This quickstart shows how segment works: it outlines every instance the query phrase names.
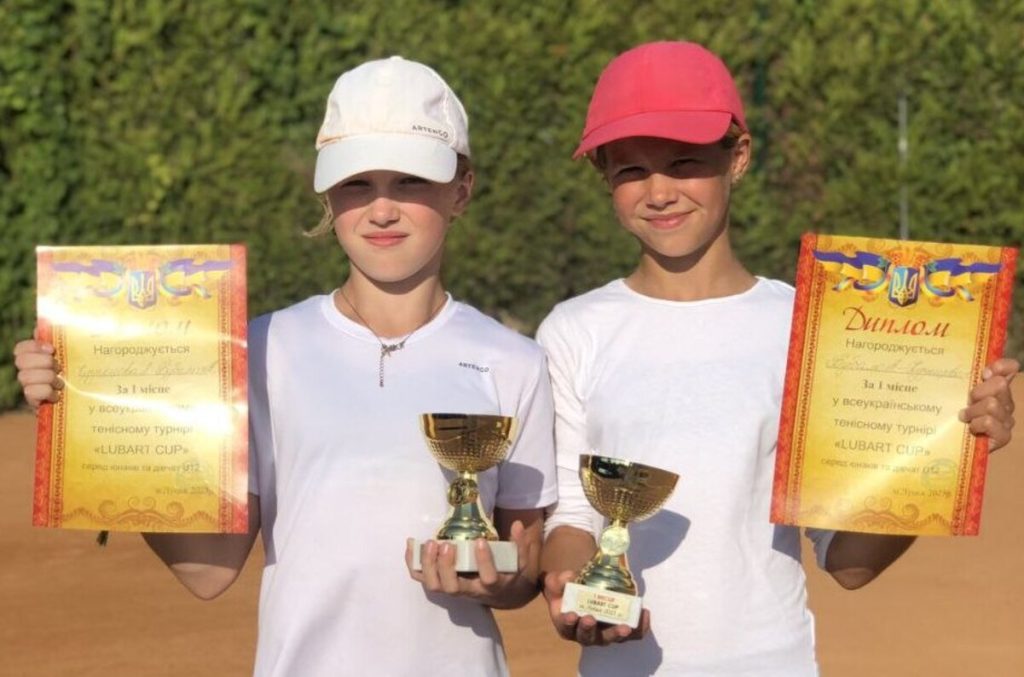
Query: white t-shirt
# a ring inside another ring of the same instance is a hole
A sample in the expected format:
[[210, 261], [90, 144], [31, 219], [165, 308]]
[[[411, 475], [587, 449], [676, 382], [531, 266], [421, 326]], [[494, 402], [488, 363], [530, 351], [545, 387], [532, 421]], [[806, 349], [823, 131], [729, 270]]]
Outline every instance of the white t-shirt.
[[343, 317], [326, 294], [252, 321], [249, 333], [250, 367], [251, 492], [259, 494], [266, 563], [261, 584], [256, 676], [424, 675], [433, 672], [471, 677], [507, 674], [499, 633], [489, 608], [467, 599], [425, 593], [421, 585], [410, 578], [404, 560], [406, 538], [431, 539], [449, 511], [445, 493], [454, 473], [442, 469], [428, 450], [420, 429], [419, 414], [430, 412], [494, 414], [517, 416], [520, 434], [503, 463], [478, 475], [483, 508], [530, 509], [548, 506], [556, 500], [550, 387], [540, 347], [468, 306], [449, 300], [437, 317], [409, 337], [404, 348], [385, 358], [385, 386], [378, 384], [380, 344], [366, 328]]
[[[651, 616], [652, 630], [643, 640], [583, 649], [579, 672], [587, 676], [682, 675], [774, 675], [792, 677], [816, 674], [812, 615], [807, 608], [798, 529], [769, 523], [769, 509], [794, 290], [784, 283], [760, 278], [750, 290], [734, 296], [690, 302], [673, 302], [642, 296], [619, 280], [556, 306], [537, 333], [547, 353], [555, 397], [559, 502], [546, 531], [566, 524], [598, 534], [606, 522], [588, 504], [578, 480], [578, 454], [595, 453], [632, 460], [679, 473], [679, 483], [663, 509], [647, 520], [630, 525], [629, 565]], [[821, 563], [832, 534], [815, 530], [811, 534]]]

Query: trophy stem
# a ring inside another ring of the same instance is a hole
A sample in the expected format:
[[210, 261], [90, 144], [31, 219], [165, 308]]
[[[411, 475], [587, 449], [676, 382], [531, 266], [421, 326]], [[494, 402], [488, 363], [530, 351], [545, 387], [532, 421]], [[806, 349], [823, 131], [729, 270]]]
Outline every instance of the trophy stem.
[[[610, 554], [599, 548], [595, 554], [588, 563], [581, 571], [575, 582], [588, 587], [631, 595], [635, 595], [637, 591], [637, 586], [629, 569], [626, 555], [622, 547], [622, 552]], [[625, 529], [625, 522], [620, 520], [613, 520], [609, 529]]]
[[448, 517], [436, 534], [438, 540], [474, 540], [478, 538], [484, 538], [488, 540], [498, 540], [497, 531], [486, 515], [480, 502], [476, 479], [476, 473], [468, 471], [461, 471], [456, 479], [452, 481], [448, 493], [448, 502], [453, 507]]

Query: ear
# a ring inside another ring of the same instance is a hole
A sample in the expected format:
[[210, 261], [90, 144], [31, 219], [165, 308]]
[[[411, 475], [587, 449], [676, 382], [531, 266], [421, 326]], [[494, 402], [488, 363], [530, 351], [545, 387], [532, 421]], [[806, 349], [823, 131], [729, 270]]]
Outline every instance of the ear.
[[752, 155], [752, 138], [749, 133], [745, 132], [741, 134], [732, 150], [732, 157], [730, 171], [732, 184], [738, 183], [749, 167]]
[[466, 209], [471, 199], [475, 182], [475, 175], [471, 169], [465, 172], [462, 176], [456, 179], [457, 182], [455, 200], [452, 211], [452, 216], [460, 216]]

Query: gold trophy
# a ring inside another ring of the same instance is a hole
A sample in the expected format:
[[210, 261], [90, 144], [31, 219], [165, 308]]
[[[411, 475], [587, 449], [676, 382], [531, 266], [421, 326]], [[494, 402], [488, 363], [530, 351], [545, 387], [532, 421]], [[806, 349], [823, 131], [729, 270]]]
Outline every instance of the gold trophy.
[[672, 494], [678, 479], [678, 474], [641, 464], [604, 456], [580, 455], [579, 474], [585, 494], [594, 508], [611, 521], [600, 536], [598, 551], [582, 570], [576, 580], [566, 585], [561, 608], [562, 613], [573, 612], [580, 616], [589, 615], [602, 622], [637, 627], [642, 609], [642, 599], [636, 595], [637, 587], [627, 563], [626, 553], [630, 542], [627, 524], [645, 519], [656, 513]]
[[[517, 547], [513, 542], [499, 541], [497, 531], [484, 511], [480, 501], [476, 474], [485, 471], [503, 460], [515, 435], [516, 419], [507, 416], [439, 413], [421, 414], [421, 425], [431, 453], [442, 466], [459, 474], [450, 484], [447, 495], [451, 510], [448, 517], [435, 535], [435, 539], [449, 541], [456, 549], [456, 572], [474, 572], [478, 571], [474, 546], [476, 539], [483, 538], [488, 540], [497, 572], [516, 572], [518, 565]], [[414, 540], [412, 545], [413, 569], [421, 570], [421, 550], [423, 542]]]

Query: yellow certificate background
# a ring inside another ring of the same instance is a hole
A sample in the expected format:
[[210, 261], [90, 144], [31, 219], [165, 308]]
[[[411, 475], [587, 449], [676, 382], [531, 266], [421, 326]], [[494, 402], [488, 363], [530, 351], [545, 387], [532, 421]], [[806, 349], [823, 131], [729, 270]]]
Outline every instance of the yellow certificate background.
[[236, 245], [140, 247], [42, 247], [37, 250], [39, 274], [38, 316], [43, 337], [52, 340], [66, 386], [58, 403], [42, 407], [39, 418], [34, 523], [42, 526], [127, 531], [238, 532], [246, 529], [247, 455], [245, 261], [244, 248]]
[[[977, 532], [985, 467], [986, 444], [975, 439], [957, 418], [996, 344], [1000, 351], [1005, 331], [1005, 313], [995, 322], [1002, 280], [1013, 275], [1012, 249], [833, 236], [809, 236], [804, 241], [777, 464], [772, 516], [774, 522], [854, 531], [907, 534], [969, 534]], [[965, 263], [1002, 264], [1003, 273], [960, 276], [960, 287], [939, 275], [930, 279], [952, 296], [942, 297], [927, 293], [923, 286], [928, 261], [958, 258]], [[881, 254], [891, 263], [885, 278], [870, 266], [843, 266], [814, 259], [814, 251], [839, 253], [851, 260], [860, 254]], [[918, 272], [916, 300], [901, 295], [893, 274], [898, 265]], [[874, 292], [856, 288], [855, 281], [866, 287], [882, 282]], [[1005, 286], [1003, 305], [1008, 305], [1009, 286]], [[890, 293], [907, 305], [892, 302]]]

